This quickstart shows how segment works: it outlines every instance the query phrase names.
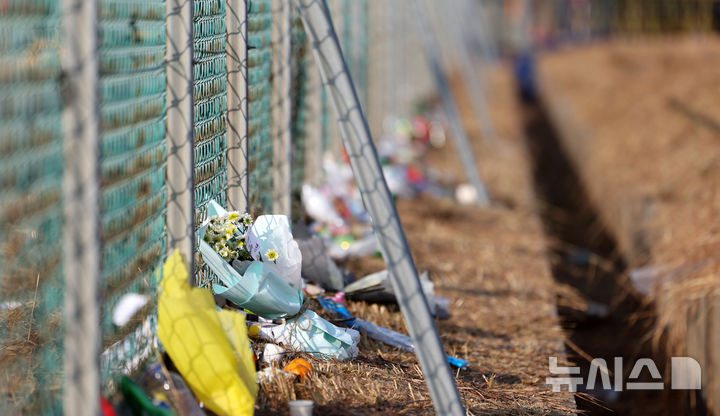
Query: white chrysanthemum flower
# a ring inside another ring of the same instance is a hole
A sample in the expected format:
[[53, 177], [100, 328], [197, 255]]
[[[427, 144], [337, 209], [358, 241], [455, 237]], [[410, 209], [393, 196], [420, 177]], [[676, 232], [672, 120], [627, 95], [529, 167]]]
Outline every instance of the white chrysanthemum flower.
[[279, 257], [279, 256], [278, 252], [272, 249], [268, 249], [264, 255], [267, 260], [272, 261], [276, 261]]
[[249, 214], [245, 213], [242, 217], [242, 223], [247, 227], [251, 226], [252, 224], [252, 218]]

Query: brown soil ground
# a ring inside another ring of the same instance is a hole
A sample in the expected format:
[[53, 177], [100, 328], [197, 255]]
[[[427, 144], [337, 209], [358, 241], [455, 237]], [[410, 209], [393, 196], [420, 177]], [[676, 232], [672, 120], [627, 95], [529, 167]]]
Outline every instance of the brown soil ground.
[[688, 355], [700, 361], [708, 405], [717, 407], [720, 392], [718, 343], [720, 339], [720, 265], [717, 257], [720, 241], [720, 116], [720, 40], [717, 36], [643, 39], [598, 44], [545, 55], [541, 58], [539, 68], [544, 101], [560, 130], [562, 140], [599, 215], [619, 245], [620, 252], [631, 268], [647, 266], [656, 268], [656, 283], [652, 295], [659, 319], [655, 332], [656, 344], [668, 344], [673, 355]]
[[[571, 393], [553, 393], [544, 382], [549, 375], [548, 357], [558, 356], [561, 364], [566, 364], [560, 326], [555, 305], [556, 295], [542, 227], [533, 207], [534, 198], [529, 164], [524, 149], [522, 122], [508, 71], [504, 67], [493, 70], [492, 114], [500, 139], [492, 145], [482, 144], [470, 111], [465, 114], [481, 171], [498, 203], [489, 209], [461, 206], [453, 201], [425, 198], [398, 202], [398, 209], [418, 270], [429, 270], [438, 295], [450, 297], [452, 318], [436, 323], [447, 352], [470, 362], [470, 369], [457, 372], [456, 383], [469, 414], [574, 414], [574, 402]], [[316, 414], [431, 414], [434, 410], [415, 357], [363, 337], [359, 359], [348, 362], [325, 362], [311, 358], [316, 373], [305, 382], [280, 381], [262, 386], [257, 405], [257, 414], [286, 414], [288, 399], [308, 398], [316, 401]], [[350, 301], [349, 309], [358, 317], [405, 333], [403, 317], [396, 308]], [[463, 177], [451, 143], [429, 155], [429, 163], [459, 180]], [[351, 261], [346, 265], [359, 276], [384, 267], [380, 258]], [[461, 100], [462, 109], [469, 105]]]

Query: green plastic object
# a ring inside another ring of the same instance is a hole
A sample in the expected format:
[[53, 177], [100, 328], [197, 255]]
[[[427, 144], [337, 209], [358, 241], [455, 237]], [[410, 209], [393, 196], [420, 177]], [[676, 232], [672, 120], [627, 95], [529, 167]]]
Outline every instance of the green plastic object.
[[144, 391], [127, 376], [122, 376], [120, 383], [120, 388], [126, 403], [132, 412], [133, 416], [175, 416], [175, 413], [168, 409], [164, 409], [154, 405], [150, 398], [146, 395]]

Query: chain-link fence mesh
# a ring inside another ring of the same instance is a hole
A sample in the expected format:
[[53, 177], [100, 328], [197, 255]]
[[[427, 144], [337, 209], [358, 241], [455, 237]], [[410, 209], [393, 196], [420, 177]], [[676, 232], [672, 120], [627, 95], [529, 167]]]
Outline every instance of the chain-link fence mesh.
[[[226, 44], [226, 4], [224, 0], [193, 1], [193, 111], [194, 133], [193, 155], [194, 163], [194, 178], [195, 228], [199, 227], [206, 218], [207, 203], [213, 200], [226, 207], [227, 185], [227, 165], [226, 154], [227, 132], [227, 80], [226, 75], [227, 67]], [[206, 267], [202, 267], [198, 270], [196, 283], [200, 286], [208, 286], [212, 280], [212, 272]]]
[[[408, 10], [408, 2], [401, 0], [389, 0], [385, 2], [368, 1], [367, 14], [367, 54], [366, 63], [360, 65], [360, 71], [367, 71], [367, 95], [365, 104], [371, 130], [376, 140], [381, 140], [385, 121], [393, 117], [409, 116], [417, 102], [430, 97], [433, 92], [433, 86], [420, 37], [417, 32], [415, 18]], [[362, 79], [362, 72], [354, 78]]]
[[291, 92], [292, 96], [291, 107], [292, 138], [291, 157], [291, 209], [294, 219], [298, 219], [302, 211], [301, 196], [302, 185], [306, 180], [306, 160], [308, 141], [308, 129], [313, 108], [310, 102], [309, 93], [309, 71], [313, 70], [312, 56], [305, 32], [297, 11], [294, 7], [292, 11], [291, 32], [292, 37], [291, 44], [291, 59], [292, 65], [291, 72]]
[[[0, 414], [58, 414], [62, 412], [63, 374], [63, 303], [64, 289], [62, 237], [63, 233], [63, 111], [73, 105], [72, 97], [63, 95], [64, 78], [60, 55], [63, 45], [61, 0], [11, 0], [0, 3], [0, 168], [3, 189], [0, 195], [0, 343]], [[71, 276], [75, 279], [99, 279], [101, 341], [100, 376], [105, 393], [114, 391], [119, 375], [135, 371], [153, 353], [156, 339], [157, 307], [154, 294], [159, 277], [156, 273], [167, 252], [168, 162], [169, 155], [167, 78], [167, 5], [165, 0], [98, 0], [97, 34], [98, 46], [99, 187], [100, 276]], [[407, 113], [409, 103], [429, 91], [410, 17], [399, 8], [365, 0], [329, 0], [333, 18], [363, 108], [370, 109], [370, 124], [376, 132], [387, 115]], [[194, 212], [190, 220], [197, 226], [206, 218], [206, 204], [212, 199], [227, 207], [227, 105], [226, 0], [193, 0], [192, 5], [192, 73]], [[273, 35], [278, 1], [247, 0], [247, 93], [247, 127], [248, 209], [255, 215], [272, 212], [278, 195], [274, 169], [283, 156], [273, 141], [273, 90], [278, 87], [272, 54], [280, 47]], [[321, 83], [304, 28], [292, 2], [288, 64], [289, 96], [280, 98], [290, 101], [289, 193], [294, 218], [300, 220], [302, 183], [321, 181], [322, 153], [329, 150], [338, 158], [342, 152], [337, 126]], [[123, 326], [113, 323], [113, 310], [123, 295], [131, 293], [144, 294], [151, 300]], [[196, 284], [207, 287], [213, 276], [201, 265], [196, 272]], [[400, 100], [398, 91], [406, 88], [413, 92]], [[408, 61], [398, 65], [398, 57]]]
[[0, 340], [0, 414], [57, 414], [61, 409], [63, 354], [62, 308], [63, 302], [62, 253], [62, 181], [63, 169], [61, 121], [62, 109], [60, 50], [61, 40], [60, 1], [6, 1], [0, 8], [0, 182], [3, 186], [0, 195]]
[[165, 2], [160, 0], [133, 3], [104, 0], [99, 2], [99, 35], [100, 165], [100, 226], [102, 250], [100, 286], [103, 307], [101, 318], [103, 358], [102, 363], [103, 380], [110, 385], [122, 372], [130, 370], [151, 353], [155, 323], [155, 303], [151, 301], [125, 325], [117, 326], [112, 321], [113, 311], [119, 299], [126, 293], [140, 293], [152, 298], [155, 291], [154, 269], [161, 263], [165, 250], [164, 218], [167, 196], [164, 180], [164, 168], [167, 154], [165, 136]]
[[268, 0], [250, 0], [248, 4], [248, 69], [248, 146], [249, 208], [254, 215], [268, 212], [272, 209], [273, 181], [272, 167], [273, 153], [273, 144], [271, 139], [272, 117], [270, 109], [272, 89], [271, 78], [272, 51], [271, 47], [272, 33], [272, 15], [271, 11], [272, 1]]

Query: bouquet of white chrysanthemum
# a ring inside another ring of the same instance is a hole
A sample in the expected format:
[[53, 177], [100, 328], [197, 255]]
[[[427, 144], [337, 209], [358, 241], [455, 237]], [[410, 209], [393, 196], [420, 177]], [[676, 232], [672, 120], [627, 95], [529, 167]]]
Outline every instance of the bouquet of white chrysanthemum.
[[253, 260], [246, 246], [246, 240], [247, 232], [252, 225], [252, 218], [248, 213], [241, 214], [235, 211], [222, 215], [216, 215], [209, 218], [207, 228], [203, 240], [209, 244], [222, 258], [228, 262], [235, 260]]
[[[209, 218], [207, 228], [203, 237], [203, 241], [207, 242], [223, 259], [230, 263], [235, 260], [244, 261], [251, 261], [255, 260], [248, 248], [247, 242], [248, 232], [251, 228], [253, 224], [253, 220], [249, 213], [245, 213], [241, 214], [235, 211], [222, 215], [216, 215]], [[259, 253], [257, 260], [277, 263], [280, 256], [277, 249], [272, 248], [268, 248], [263, 252]]]
[[207, 209], [209, 217], [199, 229], [199, 250], [206, 265], [215, 273], [217, 280], [212, 286], [213, 292], [229, 300], [239, 307], [266, 318], [286, 318], [284, 342], [295, 349], [328, 357], [346, 359], [357, 355], [357, 337], [350, 336], [345, 329], [338, 328], [310, 311], [302, 311], [303, 298], [301, 272], [302, 255], [297, 243], [293, 238], [288, 219], [285, 215], [262, 215], [253, 220], [249, 215], [227, 211], [214, 201], [209, 201]]
[[213, 291], [238, 305], [262, 316], [273, 318], [290, 316], [298, 312], [302, 304], [301, 253], [291, 234], [288, 219], [284, 216], [263, 215], [254, 220], [250, 215], [227, 211], [214, 201], [210, 201], [207, 208], [209, 217], [201, 226], [199, 232], [200, 243], [199, 248], [203, 261], [217, 276], [218, 281], [213, 284]]

